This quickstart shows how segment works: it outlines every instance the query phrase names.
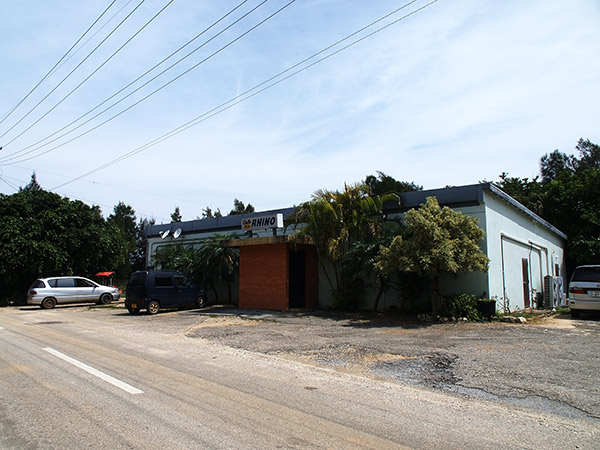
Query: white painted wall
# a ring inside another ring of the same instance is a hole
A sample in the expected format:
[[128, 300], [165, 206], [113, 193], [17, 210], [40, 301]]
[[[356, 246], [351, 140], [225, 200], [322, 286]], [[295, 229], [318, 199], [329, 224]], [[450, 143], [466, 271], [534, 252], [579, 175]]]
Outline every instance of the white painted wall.
[[490, 191], [484, 190], [485, 220], [485, 229], [487, 237], [487, 254], [490, 259], [490, 268], [488, 273], [489, 295], [498, 299], [497, 306], [500, 310], [504, 301], [508, 301], [511, 310], [525, 308], [523, 281], [522, 259], [526, 259], [529, 271], [530, 287], [529, 291], [530, 305], [534, 307], [535, 292], [543, 292], [543, 276], [554, 275], [554, 265], [558, 263], [561, 276], [565, 274], [564, 253], [563, 248], [565, 244], [561, 237], [529, 216]]

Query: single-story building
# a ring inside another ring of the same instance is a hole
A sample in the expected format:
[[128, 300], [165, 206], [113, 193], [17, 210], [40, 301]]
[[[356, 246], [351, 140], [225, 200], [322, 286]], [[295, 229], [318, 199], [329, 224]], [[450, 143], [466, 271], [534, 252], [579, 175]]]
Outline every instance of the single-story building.
[[[404, 193], [400, 195], [400, 204], [393, 202], [385, 205], [384, 212], [389, 218], [401, 216], [408, 210], [424, 203], [427, 197], [435, 196], [440, 204], [476, 218], [487, 235], [480, 244], [490, 263], [488, 273], [473, 273], [442, 277], [442, 289], [444, 293], [470, 293], [496, 299], [498, 309], [508, 308], [512, 310], [542, 305], [553, 306], [563, 302], [562, 286], [566, 286], [564, 254], [567, 236], [489, 182], [472, 185]], [[178, 243], [197, 246], [214, 234], [236, 235], [227, 245], [240, 248], [240, 265], [237, 286], [239, 307], [277, 309], [330, 307], [329, 287], [320, 274], [316, 249], [308, 239], [299, 242], [291, 238], [294, 230], [282, 228], [282, 219], [293, 213], [294, 207], [279, 210], [152, 226], [147, 229], [147, 266], [152, 268], [154, 255], [161, 247]], [[393, 308], [397, 303], [397, 293], [389, 290], [380, 303], [381, 308]], [[375, 296], [374, 290], [363, 308], [370, 308]]]

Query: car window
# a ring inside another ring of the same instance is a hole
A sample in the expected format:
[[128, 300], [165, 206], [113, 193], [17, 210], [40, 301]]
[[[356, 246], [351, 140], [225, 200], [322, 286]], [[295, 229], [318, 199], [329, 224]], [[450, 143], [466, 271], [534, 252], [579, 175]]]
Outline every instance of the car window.
[[47, 280], [49, 281], [47, 282], [49, 286], [53, 288], [57, 287], [57, 284], [58, 280], [56, 279], [49, 279], [51, 280]]
[[175, 283], [177, 287], [186, 287], [190, 286], [190, 283], [186, 277], [181, 275], [175, 275]]
[[158, 287], [172, 287], [173, 285], [172, 281], [171, 276], [156, 276], [155, 279], [155, 286]]
[[36, 289], [45, 288], [45, 285], [43, 281], [41, 280], [35, 280], [30, 287], [30, 289]]
[[94, 287], [94, 285], [90, 282], [86, 280], [79, 278], [76, 279], [77, 287]]
[[594, 282], [600, 282], [600, 268], [588, 267], [584, 267], [580, 268], [577, 268], [574, 273], [571, 281]]
[[62, 288], [63, 287], [76, 287], [76, 280], [72, 278], [63, 278], [55, 280], [57, 281], [56, 287]]

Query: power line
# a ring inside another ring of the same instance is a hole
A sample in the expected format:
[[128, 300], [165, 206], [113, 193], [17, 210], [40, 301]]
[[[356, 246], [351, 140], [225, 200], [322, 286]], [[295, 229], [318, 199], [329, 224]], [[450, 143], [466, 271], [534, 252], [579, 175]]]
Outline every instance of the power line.
[[117, 29], [121, 27], [124, 22], [130, 18], [133, 14], [146, 0], [141, 0], [139, 4], [105, 37], [74, 69], [65, 77], [61, 80], [57, 86], [56, 86], [41, 100], [20, 119], [11, 127], [0, 136], [1, 138], [11, 131], [28, 116], [32, 112], [42, 103], [54, 92], [88, 59], [89, 59], [96, 50], [117, 31]]
[[[56, 189], [81, 179], [105, 169], [166, 140], [171, 138], [178, 134], [227, 110], [293, 77], [355, 45], [392, 26], [423, 10], [437, 2], [439, 0], [432, 0], [432, 1], [405, 15], [387, 24], [331, 53], [291, 73], [285, 77], [271, 83], [267, 84], [279, 76], [288, 72], [302, 63], [297, 64], [275, 76], [255, 86], [244, 93], [237, 96], [188, 122], [137, 148], [127, 153], [83, 174], [53, 188]], [[364, 30], [368, 28], [414, 3], [419, 0], [413, 0], [389, 14], [361, 29]], [[331, 49], [334, 46], [349, 39], [357, 34], [357, 31], [327, 48]], [[303, 61], [306, 62], [327, 50], [322, 50]]]
[[92, 24], [88, 28], [71, 47], [59, 60], [50, 70], [29, 92], [26, 96], [22, 99], [7, 113], [4, 116], [0, 121], [0, 125], [28, 98], [57, 68], [61, 63], [71, 52], [87, 34], [98, 22], [114, 4], [117, 0], [113, 0], [109, 5]]
[[[16, 178], [7, 176], [0, 173], [0, 181], [2, 181], [8, 185], [17, 192], [22, 188], [20, 187], [27, 184], [27, 182]], [[67, 198], [71, 198], [82, 201], [89, 204], [101, 206], [108, 208], [114, 209], [114, 205], [110, 205], [103, 203], [101, 203], [79, 197], [73, 196], [69, 196], [63, 192], [53, 192]], [[152, 214], [149, 214], [138, 211], [137, 210], [135, 214], [140, 216], [140, 220], [142, 215], [147, 218], [159, 219], [165, 221], [170, 220], [165, 218], [156, 216]], [[167, 198], [171, 198], [173, 200], [182, 201], [184, 200], [166, 196], [162, 196]], [[9, 179], [13, 181], [21, 184], [21, 186], [16, 185], [8, 181]], [[43, 171], [36, 171], [36, 173], [48, 173]], [[103, 183], [91, 182], [98, 185]], [[157, 195], [156, 193], [151, 195]], [[201, 204], [197, 202], [193, 202], [196, 203]]]
[[[48, 153], [74, 141], [86, 135], [118, 117], [128, 111], [157, 93], [221, 52], [253, 31], [275, 16], [295, 2], [297, 0], [291, 0], [282, 7], [246, 31], [202, 60], [147, 95], [118, 113], [112, 116], [99, 124], [76, 136], [60, 144], [45, 151], [32, 156], [14, 161], [15, 157], [8, 157], [1, 160], [2, 162], [13, 161], [6, 164], [14, 164], [27, 161], [38, 157]], [[128, 96], [134, 93], [169, 69], [167, 69], [131, 93]], [[108, 108], [90, 119], [83, 124], [77, 127], [78, 128], [92, 120], [110, 108]], [[244, 17], [269, 0], [264, 0], [258, 6], [242, 17]], [[240, 17], [234, 24], [241, 20]], [[233, 24], [228, 27], [229, 29]], [[226, 30], [223, 30], [220, 34]]]
[[99, 66], [89, 75], [65, 96], [49, 110], [19, 134], [4, 145], [9, 145], [28, 131], [42, 120], [60, 105], [84, 84], [103, 67], [117, 54], [162, 13], [168, 6], [172, 4], [174, 0], [170, 0], [167, 4], [150, 19], [123, 44], [114, 52]]
[[[30, 145], [8, 155], [7, 156], [13, 157], [19, 154], [23, 154], [27, 150], [32, 148], [58, 134], [76, 123], [130, 87], [157, 68], [174, 56], [201, 36], [217, 25], [238, 9], [245, 4], [249, 0], [244, 0], [227, 13], [187, 42], [151, 68], [115, 93], [93, 108], [53, 133], [38, 141]], [[85, 122], [77, 127], [40, 146], [35, 148], [30, 152], [24, 154], [28, 154], [40, 149], [52, 143], [73, 132], [98, 116], [94, 116], [90, 120]], [[101, 114], [114, 106], [128, 97], [123, 97], [119, 102], [115, 103], [108, 108], [102, 111]], [[190, 52], [186, 57], [190, 56], [194, 52]], [[0, 158], [1, 161], [7, 158]], [[134, 94], [135, 91], [128, 95]]]
[[[248, 0], [245, 0], [181, 47], [170, 55], [123, 88], [95, 107], [56, 132], [27, 147], [0, 158], [0, 162], [4, 162], [13, 160], [17, 158], [20, 153], [23, 156], [34, 152], [52, 143], [57, 141], [81, 128], [128, 98], [155, 80], [205, 46], [221, 35], [269, 1], [270, 0], [264, 0], [218, 33], [194, 49], [162, 71], [131, 92], [76, 127], [45, 143], [36, 147], [29, 151], [24, 151], [31, 148], [64, 130], [92, 112], [107, 102], [151, 72], [199, 37], [215, 26], [242, 6]], [[135, 104], [115, 115], [98, 126], [91, 129], [79, 135], [73, 139], [69, 140], [50, 149], [52, 151], [65, 145], [85, 135], [112, 120], [156, 93], [219, 52], [216, 52], [208, 58], [159, 88]], [[47, 151], [34, 156], [16, 162], [21, 162], [29, 160], [47, 153]]]

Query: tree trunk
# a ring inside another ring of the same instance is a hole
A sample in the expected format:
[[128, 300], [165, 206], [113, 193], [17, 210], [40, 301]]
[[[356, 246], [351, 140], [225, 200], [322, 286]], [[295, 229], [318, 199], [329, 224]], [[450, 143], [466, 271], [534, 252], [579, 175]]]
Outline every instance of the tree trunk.
[[443, 301], [441, 292], [439, 276], [435, 276], [432, 281], [432, 311], [435, 315], [440, 311]]
[[378, 279], [379, 284], [379, 288], [374, 302], [374, 306], [373, 310], [378, 312], [378, 308], [379, 302], [382, 296], [385, 291], [387, 284], [387, 280], [382, 279], [381, 277], [377, 277]]

